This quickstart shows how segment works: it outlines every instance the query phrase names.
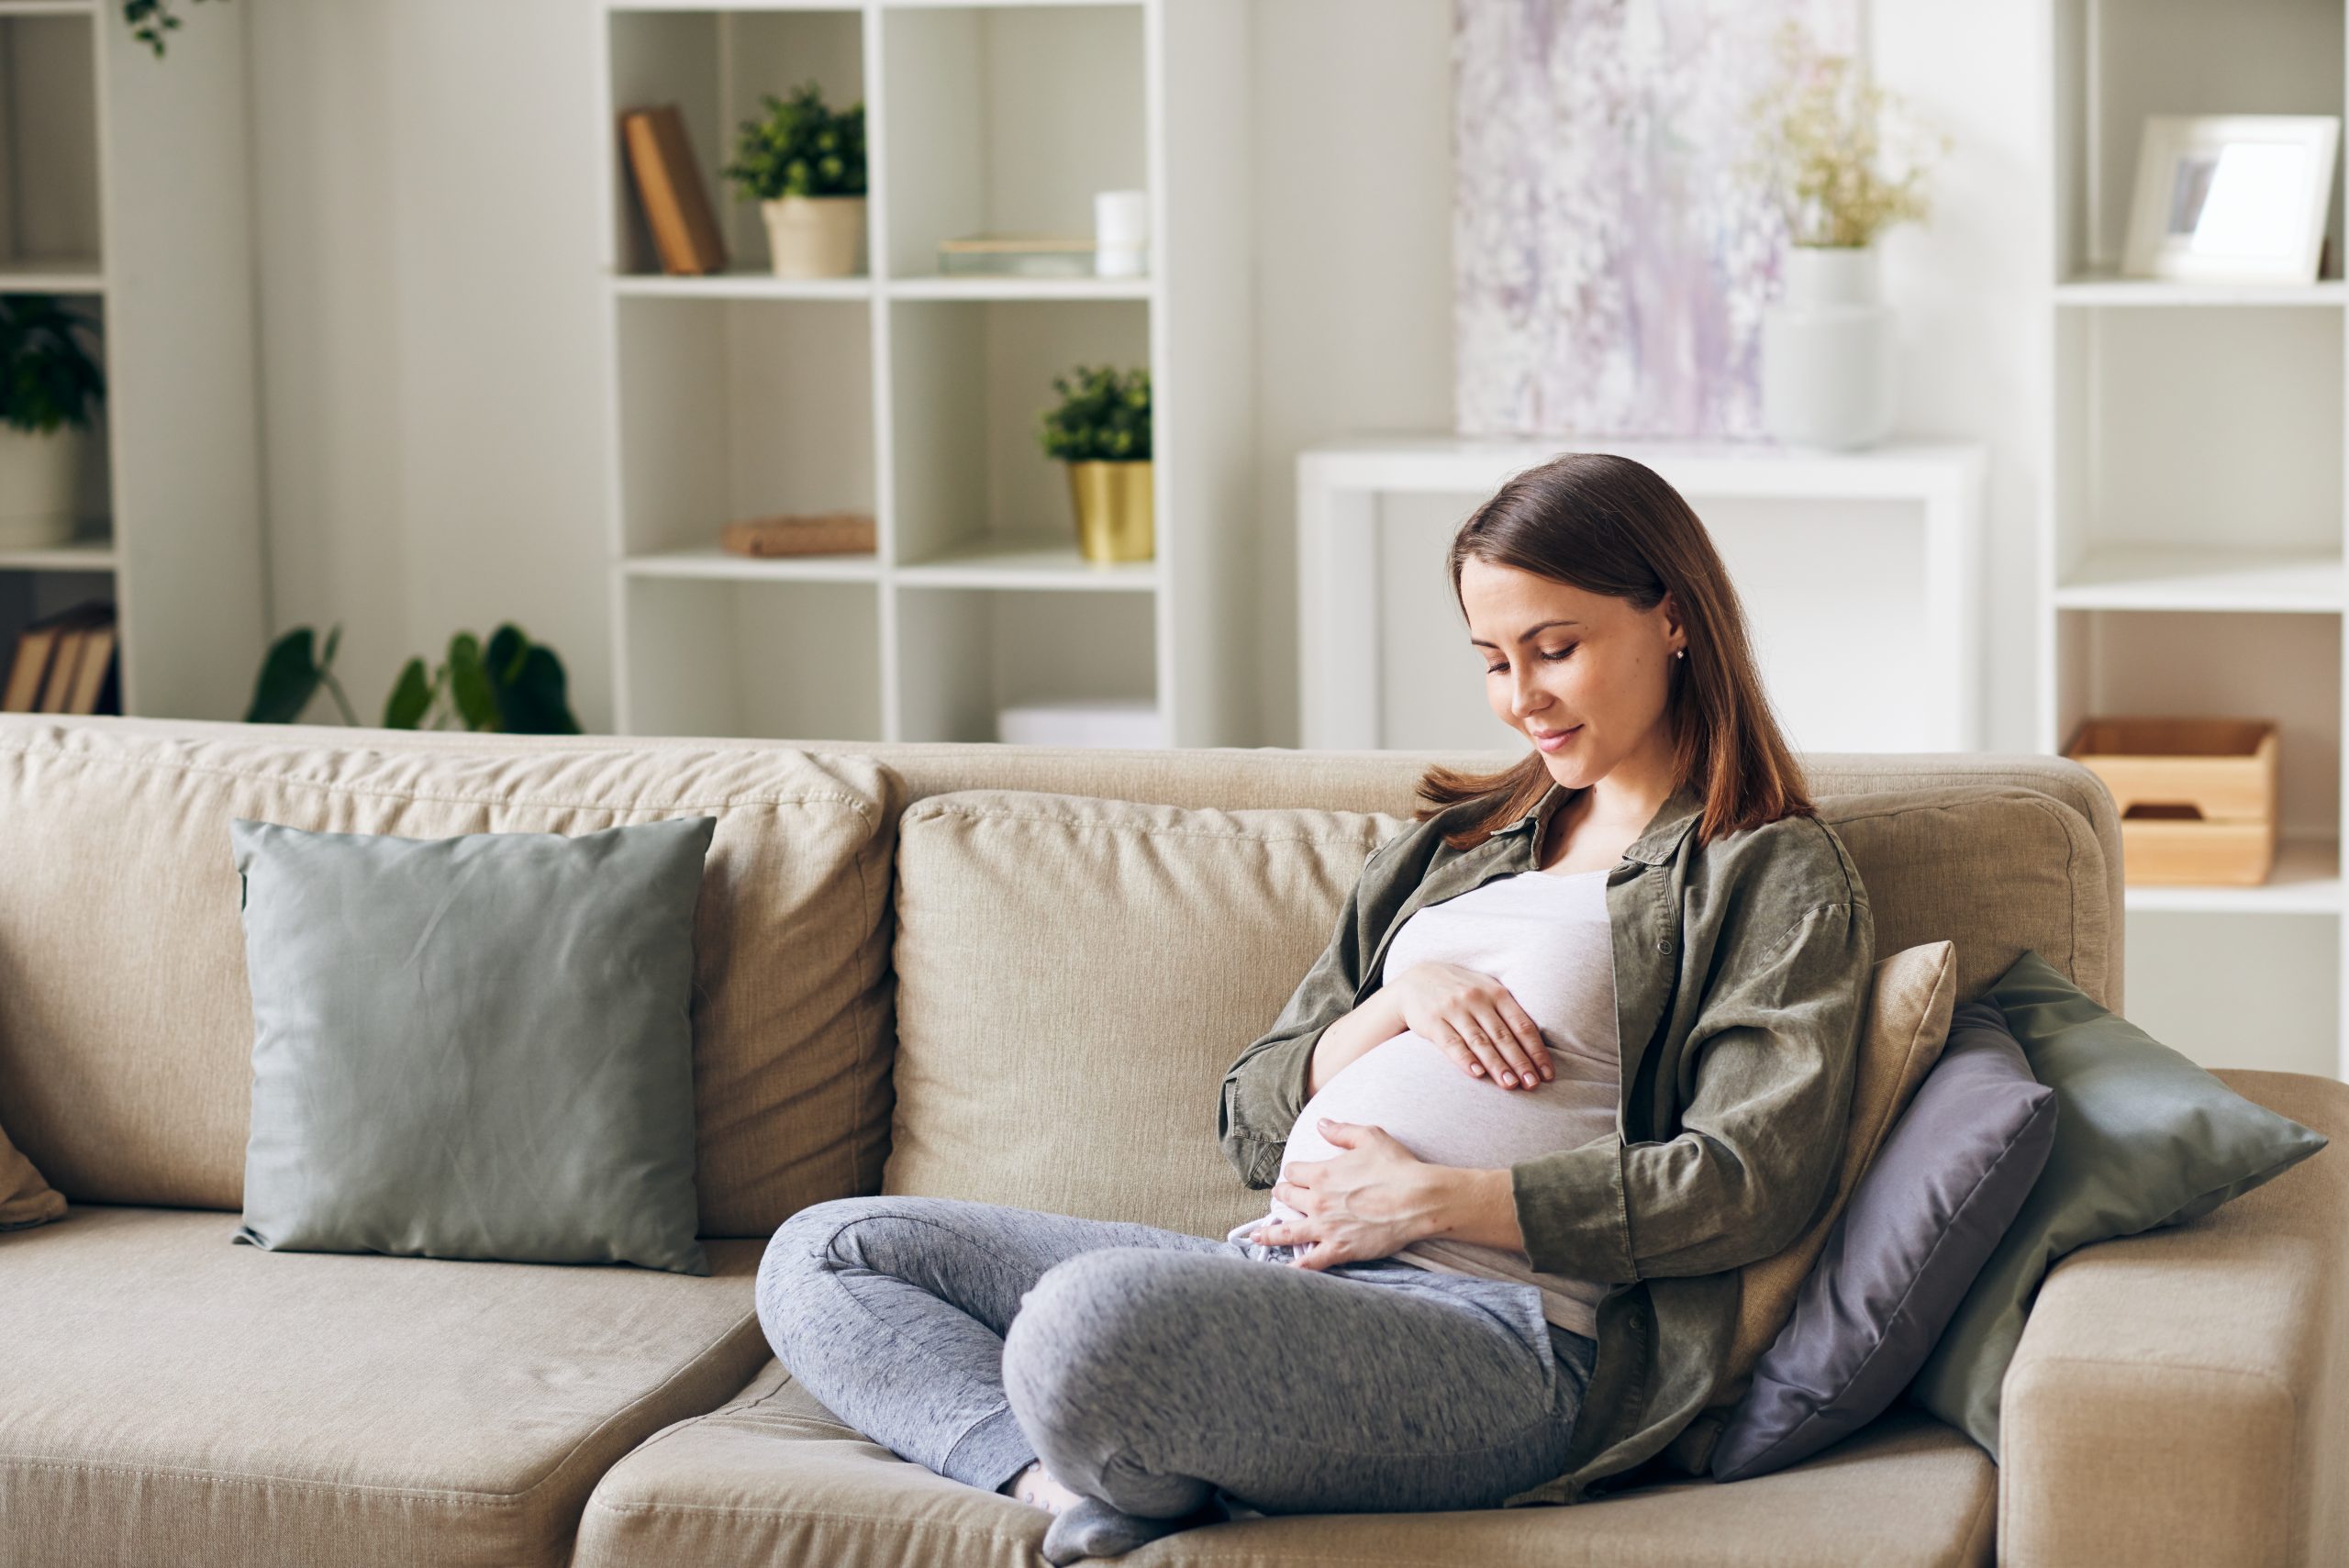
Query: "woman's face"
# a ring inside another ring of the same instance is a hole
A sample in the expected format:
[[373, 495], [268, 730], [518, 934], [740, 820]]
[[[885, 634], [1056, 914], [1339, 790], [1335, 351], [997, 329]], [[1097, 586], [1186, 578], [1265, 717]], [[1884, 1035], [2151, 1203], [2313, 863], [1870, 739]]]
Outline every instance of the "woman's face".
[[1474, 652], [1486, 667], [1486, 692], [1495, 715], [1543, 752], [1551, 776], [1570, 789], [1592, 785], [1629, 759], [1642, 771], [1668, 758], [1669, 734], [1663, 723], [1675, 651], [1687, 644], [1669, 595], [1651, 611], [1638, 612], [1628, 600], [1599, 595], [1516, 568], [1471, 558], [1464, 564], [1460, 590]]

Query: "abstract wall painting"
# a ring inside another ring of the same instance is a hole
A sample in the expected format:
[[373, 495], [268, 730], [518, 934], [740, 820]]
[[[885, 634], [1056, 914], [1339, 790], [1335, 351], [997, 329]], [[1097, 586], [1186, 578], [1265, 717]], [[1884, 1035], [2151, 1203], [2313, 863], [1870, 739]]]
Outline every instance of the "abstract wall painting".
[[1464, 436], [1563, 434], [1643, 439], [1762, 439], [1757, 344], [1763, 307], [1775, 295], [1787, 227], [1776, 207], [1738, 168], [1754, 99], [1775, 81], [1774, 38], [1789, 20], [1803, 26], [1821, 50], [1857, 53], [1863, 46], [1860, 0], [1454, 0], [1455, 423]]

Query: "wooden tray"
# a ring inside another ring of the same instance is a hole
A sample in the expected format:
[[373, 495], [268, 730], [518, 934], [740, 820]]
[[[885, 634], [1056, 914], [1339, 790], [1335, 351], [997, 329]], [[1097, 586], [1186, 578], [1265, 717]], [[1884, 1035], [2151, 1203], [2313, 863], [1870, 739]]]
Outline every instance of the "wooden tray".
[[2192, 717], [2091, 718], [2083, 722], [2063, 754], [2099, 773], [2121, 814], [2125, 883], [2143, 885], [2255, 885], [2265, 883], [2273, 870], [2277, 840], [2277, 726], [2271, 720]]

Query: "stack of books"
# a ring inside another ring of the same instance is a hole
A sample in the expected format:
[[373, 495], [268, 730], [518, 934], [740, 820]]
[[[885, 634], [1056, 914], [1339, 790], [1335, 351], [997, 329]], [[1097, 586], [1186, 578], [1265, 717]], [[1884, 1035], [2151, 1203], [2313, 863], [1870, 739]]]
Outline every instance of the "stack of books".
[[0, 695], [0, 711], [90, 714], [120, 712], [115, 606], [95, 600], [31, 622], [18, 635], [15, 657]]

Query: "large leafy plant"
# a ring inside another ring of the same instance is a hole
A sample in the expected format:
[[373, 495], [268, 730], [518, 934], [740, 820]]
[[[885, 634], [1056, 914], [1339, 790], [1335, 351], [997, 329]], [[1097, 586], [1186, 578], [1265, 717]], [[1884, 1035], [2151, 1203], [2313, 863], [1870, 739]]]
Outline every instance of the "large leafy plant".
[[723, 172], [742, 186], [741, 199], [774, 200], [785, 196], [852, 196], [866, 194], [864, 110], [861, 102], [837, 113], [827, 106], [818, 84], [811, 81], [794, 90], [787, 101], [763, 93], [765, 117], [743, 120], [739, 128], [737, 159]]
[[[390, 728], [452, 728], [524, 733], [580, 733], [580, 727], [568, 706], [564, 668], [551, 649], [533, 642], [511, 623], [499, 626], [485, 647], [469, 631], [452, 637], [446, 658], [429, 672], [422, 658], [412, 658], [404, 665], [385, 703], [381, 727]], [[341, 630], [336, 626], [319, 649], [312, 628], [299, 626], [284, 634], [271, 647], [259, 673], [245, 721], [254, 723], [295, 723], [322, 687], [350, 725], [360, 723], [332, 667]]]
[[47, 433], [63, 427], [81, 428], [90, 425], [90, 406], [105, 395], [105, 380], [95, 355], [95, 324], [46, 295], [0, 295], [0, 418], [10, 428], [28, 433]]
[[1816, 247], [1861, 247], [1897, 222], [1925, 219], [1930, 210], [1924, 184], [1932, 161], [1951, 147], [1951, 139], [1911, 119], [1903, 101], [1876, 85], [1862, 62], [1850, 56], [1816, 53], [1802, 25], [1789, 20], [1776, 34], [1777, 82], [1748, 108], [1755, 134], [1742, 172], [1758, 180], [1781, 209], [1793, 244]]
[[1114, 368], [1078, 366], [1072, 375], [1056, 376], [1052, 384], [1062, 397], [1062, 404], [1041, 416], [1040, 439], [1047, 457], [1066, 461], [1148, 461], [1152, 455], [1152, 394], [1148, 369], [1138, 367], [1122, 374]]

